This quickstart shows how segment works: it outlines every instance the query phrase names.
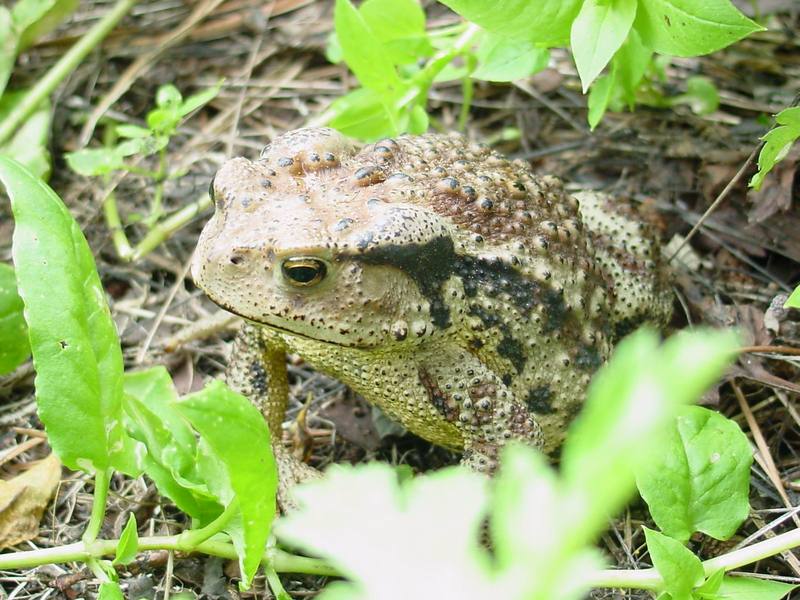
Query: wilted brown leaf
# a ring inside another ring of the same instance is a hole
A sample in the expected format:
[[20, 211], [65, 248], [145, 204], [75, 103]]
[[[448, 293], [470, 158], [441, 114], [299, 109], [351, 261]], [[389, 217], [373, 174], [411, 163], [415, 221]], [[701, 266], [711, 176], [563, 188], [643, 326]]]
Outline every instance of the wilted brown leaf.
[[61, 463], [55, 455], [51, 454], [24, 473], [6, 481], [0, 481], [0, 549], [8, 547], [33, 538], [38, 534], [39, 523], [45, 508], [54, 495], [61, 477]]

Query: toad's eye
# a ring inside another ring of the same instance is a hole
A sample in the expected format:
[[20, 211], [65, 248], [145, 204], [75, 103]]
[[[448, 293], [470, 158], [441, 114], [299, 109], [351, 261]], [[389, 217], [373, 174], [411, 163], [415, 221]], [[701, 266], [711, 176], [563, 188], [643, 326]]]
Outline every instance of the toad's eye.
[[284, 260], [281, 267], [283, 275], [290, 284], [300, 287], [306, 287], [315, 285], [321, 282], [325, 277], [327, 270], [325, 263], [319, 259], [307, 257], [297, 257]]

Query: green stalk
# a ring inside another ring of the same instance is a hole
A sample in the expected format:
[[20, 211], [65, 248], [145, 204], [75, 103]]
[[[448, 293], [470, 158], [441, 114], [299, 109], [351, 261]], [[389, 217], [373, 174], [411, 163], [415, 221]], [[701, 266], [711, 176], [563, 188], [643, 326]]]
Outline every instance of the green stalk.
[[84, 544], [92, 544], [96, 539], [100, 532], [105, 515], [106, 503], [110, 482], [111, 469], [107, 469], [102, 471], [98, 471], [95, 476], [95, 486], [93, 496], [93, 502], [90, 519], [82, 538]]
[[137, 245], [129, 258], [130, 261], [136, 261], [152, 251], [189, 221], [211, 205], [211, 198], [206, 194], [196, 202], [177, 211], [153, 226]]
[[72, 46], [63, 56], [31, 89], [0, 125], [0, 145], [8, 141], [24, 122], [55, 89], [108, 34], [125, 15], [129, 12], [137, 0], [118, 0], [117, 4], [97, 23]]
[[201, 544], [224, 529], [236, 514], [239, 507], [238, 498], [234, 498], [220, 515], [205, 527], [187, 530], [178, 535], [178, 545], [181, 550], [185, 552], [192, 552]]

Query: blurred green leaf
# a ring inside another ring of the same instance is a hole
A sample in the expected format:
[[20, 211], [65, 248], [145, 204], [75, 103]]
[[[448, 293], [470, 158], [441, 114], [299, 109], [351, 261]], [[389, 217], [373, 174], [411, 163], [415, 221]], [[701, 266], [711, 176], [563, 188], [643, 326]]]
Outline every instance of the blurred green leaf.
[[705, 0], [701, 2], [694, 0], [640, 0], [635, 26], [641, 35], [644, 43], [660, 54], [685, 57], [706, 54], [720, 49], [754, 32], [765, 29], [746, 17], [728, 0]]
[[800, 138], [800, 107], [790, 107], [780, 112], [776, 117], [777, 126], [770, 130], [762, 139], [764, 143], [758, 158], [758, 172], [750, 179], [749, 186], [759, 190], [766, 176], [778, 162], [784, 159], [797, 139]]
[[547, 67], [550, 54], [547, 49], [539, 47], [528, 41], [519, 41], [511, 40], [505, 37], [487, 33], [483, 38], [475, 53], [479, 65], [471, 75], [474, 78], [489, 81], [504, 82], [525, 78]]
[[670, 99], [670, 105], [681, 104], [688, 104], [693, 112], [699, 115], [705, 115], [715, 112], [719, 106], [719, 95], [716, 86], [708, 78], [702, 77], [691, 77], [687, 82], [687, 92]]
[[101, 582], [98, 597], [97, 595], [98, 600], [126, 600], [119, 585], [116, 581]]
[[151, 136], [152, 132], [147, 128], [129, 124], [119, 124], [114, 129], [115, 133], [120, 137], [125, 138], [143, 138]]
[[79, 0], [18, 0], [12, 10], [12, 15], [15, 29], [19, 34], [18, 52], [25, 50], [37, 40], [53, 30], [78, 8]]
[[659, 450], [637, 471], [637, 485], [656, 523], [665, 534], [685, 543], [696, 530], [721, 540], [730, 538], [749, 514], [749, 474], [752, 461], [752, 451], [748, 439], [736, 423], [713, 411], [700, 407], [684, 407]]
[[2, 96], [13, 68], [17, 53], [18, 37], [13, 25], [11, 13], [6, 7], [0, 5], [0, 97]]
[[183, 97], [179, 90], [173, 84], [166, 84], [158, 87], [156, 94], [156, 106], [163, 108], [176, 107], [181, 104]]
[[183, 118], [195, 110], [205, 105], [206, 104], [218, 95], [221, 89], [222, 84], [221, 82], [216, 85], [193, 95], [188, 98], [181, 103], [178, 109], [178, 114]]
[[133, 513], [129, 513], [129, 517], [120, 537], [116, 550], [115, 557], [112, 564], [126, 565], [133, 561], [138, 551], [138, 535], [136, 519]]
[[244, 585], [249, 586], [261, 560], [275, 512], [277, 481], [277, 471], [270, 444], [269, 432], [262, 415], [246, 398], [232, 391], [219, 381], [215, 381], [199, 392], [187, 396], [175, 403], [178, 412], [190, 422], [208, 448], [223, 467], [231, 489], [238, 499], [241, 515], [227, 531], [231, 536], [240, 558], [240, 564]]
[[104, 175], [124, 168], [123, 157], [116, 152], [111, 148], [102, 148], [96, 149], [85, 149], [73, 152], [69, 152], [64, 155], [66, 161], [69, 167], [78, 174], [85, 176], [93, 176]]
[[586, 0], [572, 24], [571, 33], [571, 48], [581, 81], [584, 93], [624, 43], [632, 26], [637, 10], [637, 0]]
[[28, 339], [27, 327], [23, 315], [23, 303], [18, 294], [15, 274], [12, 266], [0, 262], [0, 376], [12, 371], [28, 359], [30, 355], [30, 347]]
[[620, 97], [629, 108], [633, 110], [636, 100], [636, 92], [644, 78], [653, 54], [651, 50], [643, 45], [637, 31], [633, 29], [629, 32], [628, 37], [612, 59], [612, 69], [617, 87], [620, 91]]
[[[40, 178], [46, 180], [49, 176], [51, 168], [50, 154], [48, 149], [51, 127], [51, 107], [49, 102], [45, 101], [39, 107], [19, 128], [8, 142], [0, 146], [0, 154], [8, 156], [19, 162], [35, 175]], [[2, 121], [24, 97], [28, 90], [7, 91], [0, 98], [0, 121]]]
[[100, 471], [112, 467], [130, 474], [138, 474], [133, 442], [122, 429], [122, 357], [119, 342], [91, 251], [79, 227], [56, 194], [44, 183], [11, 159], [0, 155], [0, 177], [10, 198], [15, 221], [12, 249], [20, 295], [24, 302], [34, 363], [37, 374], [35, 385], [40, 418], [45, 426], [51, 446], [65, 465], [74, 470]]
[[611, 74], [604, 75], [595, 80], [589, 91], [588, 102], [588, 122], [592, 131], [596, 128], [609, 106], [614, 88], [615, 81]]
[[[416, 478], [400, 485], [395, 471], [386, 464], [372, 463], [357, 468], [335, 465], [329, 468], [324, 479], [305, 484], [294, 491], [301, 508], [276, 522], [276, 532], [281, 539], [328, 558], [335, 567], [354, 581], [339, 584], [327, 596], [327, 589], [320, 598], [457, 598], [464, 600], [515, 596], [493, 594], [484, 554], [478, 543], [480, 527], [486, 511], [488, 481], [479, 475], [460, 469], [443, 469], [432, 475]], [[407, 576], [413, 573], [426, 573], [425, 577]], [[379, 543], [378, 539], [391, 540], [390, 544]]]
[[671, 595], [672, 600], [691, 600], [694, 587], [702, 584], [705, 577], [704, 570], [700, 559], [678, 541], [656, 531], [644, 527], [647, 546], [653, 565], [665, 581], [664, 590]]

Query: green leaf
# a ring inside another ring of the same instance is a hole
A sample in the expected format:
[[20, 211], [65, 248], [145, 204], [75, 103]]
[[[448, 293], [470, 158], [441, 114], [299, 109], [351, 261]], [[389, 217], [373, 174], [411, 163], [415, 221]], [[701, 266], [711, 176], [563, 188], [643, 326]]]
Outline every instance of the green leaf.
[[651, 61], [652, 51], [643, 45], [637, 30], [633, 29], [629, 33], [627, 39], [613, 58], [612, 65], [616, 86], [620, 91], [620, 98], [627, 104], [628, 108], [632, 110], [636, 101], [636, 93], [647, 72], [647, 68]]
[[116, 331], [90, 249], [79, 227], [56, 194], [44, 183], [34, 177], [13, 160], [0, 156], [0, 178], [6, 187], [15, 219], [12, 251], [20, 294], [25, 304], [25, 313], [37, 377], [35, 382], [39, 413], [54, 451], [69, 468], [97, 471], [112, 467], [136, 475], [134, 447], [122, 428], [122, 356]]
[[261, 560], [274, 515], [277, 484], [277, 472], [270, 444], [269, 432], [261, 413], [244, 397], [232, 391], [219, 381], [214, 381], [202, 391], [187, 396], [176, 403], [175, 407], [200, 435], [202, 440], [224, 467], [231, 489], [238, 499], [241, 515], [237, 522], [239, 527], [229, 531], [239, 555], [244, 586], [249, 586]]
[[107, 174], [124, 168], [123, 157], [116, 152], [111, 148], [95, 148], [66, 153], [64, 156], [69, 167], [78, 174], [89, 177]]
[[425, 27], [425, 14], [422, 8], [416, 0], [367, 0], [359, 7], [359, 12], [368, 26], [379, 41], [384, 44], [385, 51], [393, 63], [398, 65], [413, 63], [426, 56], [432, 55], [433, 49], [428, 39]]
[[37, 40], [53, 30], [71, 14], [76, 10], [79, 4], [79, 0], [18, 0], [14, 6], [12, 13], [15, 28], [20, 34], [19, 51], [26, 49]]
[[691, 600], [691, 594], [694, 587], [702, 583], [704, 579], [704, 571], [700, 559], [678, 541], [644, 526], [644, 529], [648, 550], [654, 566], [665, 581], [664, 589], [670, 594], [673, 600]]
[[722, 583], [725, 573], [724, 569], [719, 569], [707, 578], [705, 582], [694, 590], [694, 597], [700, 600], [712, 600], [717, 598], [717, 593]]
[[178, 89], [173, 84], [164, 84], [157, 89], [156, 96], [156, 105], [161, 108], [177, 107], [183, 100], [182, 95]]
[[197, 520], [201, 526], [207, 524], [222, 512], [222, 503], [210, 490], [198, 466], [198, 444], [194, 433], [177, 411], [174, 405], [177, 397], [171, 378], [164, 367], [159, 366], [147, 370], [126, 373], [124, 378], [125, 400], [125, 410], [128, 417], [127, 427], [133, 437], [143, 443], [148, 450], [143, 463], [144, 470], [154, 482], [161, 493], [171, 499], [181, 510]]
[[800, 308], [800, 286], [797, 286], [788, 298], [784, 304], [784, 308]]
[[4, 263], [0, 263], [0, 375], [6, 374], [12, 371], [28, 359], [30, 355], [30, 345], [28, 339], [27, 327], [23, 315], [23, 303], [18, 294], [16, 280], [13, 267]]
[[685, 543], [696, 530], [723, 541], [731, 537], [749, 514], [749, 472], [752, 461], [752, 451], [747, 438], [736, 423], [709, 409], [693, 406], [682, 410], [664, 443], [648, 462], [640, 466], [637, 476], [637, 485], [656, 523], [665, 534]]
[[588, 99], [588, 122], [592, 131], [596, 128], [609, 106], [614, 89], [615, 79], [611, 74], [599, 77], [590, 88]]
[[119, 585], [116, 581], [107, 581], [102, 583], [101, 583], [98, 596], [98, 600], [126, 600]]
[[[9, 141], [0, 147], [0, 153], [13, 158], [19, 162], [35, 175], [43, 179], [49, 176], [51, 167], [48, 146], [51, 128], [51, 107], [49, 101], [44, 101], [22, 124]], [[0, 120], [1, 122], [23, 98], [27, 94], [27, 90], [7, 91], [0, 99]]]
[[118, 124], [114, 130], [117, 136], [124, 138], [143, 138], [151, 136], [152, 132], [147, 128], [142, 127], [130, 124]]
[[328, 124], [348, 136], [367, 141], [372, 141], [387, 137], [397, 136], [400, 132], [397, 126], [398, 114], [390, 114], [389, 109], [382, 95], [370, 89], [361, 88], [339, 98], [332, 103], [330, 109], [335, 116], [331, 118]]
[[136, 519], [133, 513], [129, 513], [129, 518], [121, 534], [116, 550], [115, 557], [112, 564], [117, 564], [126, 565], [133, 561], [138, 551], [138, 535]]
[[581, 7], [582, 0], [539, 0], [535, 2], [528, 0], [497, 0], [490, 2], [483, 0], [443, 0], [443, 3], [468, 20], [497, 35], [506, 36], [511, 39], [529, 41], [545, 47], [565, 45], [569, 38], [571, 25]]
[[716, 51], [754, 32], [765, 29], [746, 17], [727, 0], [640, 0], [635, 26], [641, 35], [644, 43], [660, 54], [685, 57], [706, 54]]
[[770, 580], [745, 577], [730, 577], [726, 576], [723, 580], [715, 600], [779, 600], [799, 586]]
[[690, 77], [687, 83], [687, 92], [679, 95], [670, 100], [670, 105], [683, 104], [688, 104], [693, 112], [699, 115], [705, 115], [715, 112], [719, 106], [719, 95], [716, 87], [711, 80], [706, 77]]
[[[373, 463], [356, 467], [333, 465], [327, 470], [324, 479], [300, 486], [293, 492], [301, 507], [275, 523], [276, 533], [281, 539], [325, 557], [353, 582], [342, 584], [334, 593], [334, 598], [458, 598], [462, 600], [514, 596], [493, 594], [484, 554], [478, 543], [481, 524], [486, 512], [488, 481], [479, 475], [458, 468], [443, 469], [430, 476], [418, 477], [401, 485], [394, 470], [386, 464]], [[425, 572], [425, 577], [408, 576]]]
[[423, 106], [418, 104], [413, 107], [409, 116], [408, 132], [414, 135], [420, 135], [428, 131], [429, 123], [429, 118], [428, 114]]
[[12, 71], [17, 54], [18, 42], [18, 37], [13, 25], [12, 17], [10, 12], [5, 6], [0, 6], [0, 97], [2, 96]]
[[222, 84], [221, 82], [216, 85], [191, 96], [182, 102], [178, 109], [178, 113], [182, 118], [206, 104], [218, 95], [221, 89]]
[[470, 75], [474, 78], [488, 81], [505, 82], [525, 78], [547, 67], [550, 54], [547, 49], [539, 47], [528, 41], [515, 41], [508, 38], [487, 33], [483, 38], [475, 53], [478, 63], [476, 70]]
[[782, 110], [776, 117], [777, 126], [772, 129], [762, 138], [764, 145], [760, 152], [758, 160], [758, 171], [749, 182], [749, 186], [759, 190], [766, 176], [778, 162], [784, 159], [797, 139], [800, 138], [800, 107], [793, 107]]
[[571, 47], [584, 92], [585, 93], [591, 84], [610, 61], [625, 41], [632, 26], [637, 10], [637, 0], [586, 0], [572, 25], [571, 32]]
[[393, 63], [384, 46], [378, 39], [361, 14], [352, 4], [349, 0], [336, 0], [334, 18], [335, 27], [344, 60], [364, 87], [378, 91], [386, 91], [400, 83]]

